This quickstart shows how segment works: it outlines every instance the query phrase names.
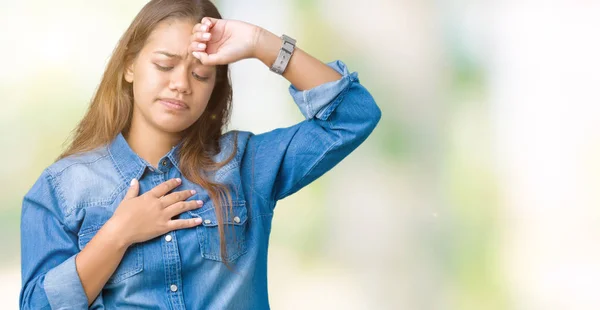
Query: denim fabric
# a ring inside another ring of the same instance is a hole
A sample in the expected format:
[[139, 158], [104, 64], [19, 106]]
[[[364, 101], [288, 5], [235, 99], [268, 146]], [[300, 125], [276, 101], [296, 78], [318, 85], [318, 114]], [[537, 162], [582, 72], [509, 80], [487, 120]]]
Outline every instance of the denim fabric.
[[[327, 64], [343, 75], [341, 79], [301, 92], [290, 85], [290, 94], [306, 119], [296, 125], [259, 134], [243, 131], [229, 131], [221, 137], [222, 152], [214, 158], [219, 162], [235, 151], [235, 158], [213, 174], [214, 180], [232, 187], [233, 212], [223, 219], [235, 236], [227, 241], [227, 254], [225, 258], [236, 269], [234, 274], [224, 265], [220, 254], [218, 224], [214, 206], [205, 189], [183, 177], [178, 164], [178, 146], [162, 157], [156, 169], [133, 152], [120, 133], [110, 144], [91, 151], [61, 159], [45, 169], [23, 200], [21, 226], [22, 286], [19, 305], [25, 309], [87, 309], [87, 299], [76, 270], [75, 257], [111, 216], [122, 200], [133, 177], [140, 181], [140, 195], [168, 179], [179, 177], [183, 182], [176, 190], [195, 189], [198, 193], [188, 200], [199, 199], [205, 202], [203, 208], [182, 213], [179, 218], [201, 217], [205, 223], [194, 228], [173, 231], [128, 248], [120, 264], [92, 305], [91, 309], [269, 309], [267, 286], [267, 254], [273, 214], [277, 201], [296, 192], [328, 171], [355, 149], [368, 137], [380, 120], [381, 112], [370, 94], [360, 83], [356, 73], [350, 73], [342, 61]], [[233, 140], [237, 138], [237, 149], [233, 149]]]

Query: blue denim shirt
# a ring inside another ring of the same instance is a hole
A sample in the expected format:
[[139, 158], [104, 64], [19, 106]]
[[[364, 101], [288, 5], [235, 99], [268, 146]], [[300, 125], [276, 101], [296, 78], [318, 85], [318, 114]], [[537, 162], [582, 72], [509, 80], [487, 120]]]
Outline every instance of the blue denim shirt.
[[[310, 90], [300, 91], [290, 85], [290, 93], [306, 119], [296, 125], [256, 135], [250, 132], [237, 131], [237, 146], [235, 158], [215, 173], [214, 180], [232, 186], [233, 213], [224, 219], [234, 229], [235, 237], [227, 241], [227, 257], [236, 273], [227, 269], [220, 256], [218, 225], [214, 207], [205, 189], [184, 178], [178, 167], [178, 147], [174, 148], [160, 160], [157, 169], [134, 153], [120, 133], [109, 145], [88, 152], [61, 159], [45, 169], [23, 200], [21, 226], [22, 289], [20, 295], [20, 307], [26, 309], [85, 309], [89, 305], [76, 269], [75, 257], [112, 215], [125, 195], [131, 179], [140, 179], [140, 195], [170, 178], [182, 177], [182, 183], [176, 190], [195, 189], [198, 193], [187, 200], [198, 199], [205, 201], [203, 208], [182, 213], [179, 218], [201, 217], [205, 223], [193, 228], [174, 231], [128, 248], [120, 264], [90, 308], [95, 309], [127, 309], [131, 308], [174, 309], [269, 309], [267, 286], [267, 253], [274, 209], [277, 201], [294, 193], [327, 172], [361, 144], [373, 130], [381, 117], [381, 112], [370, 94], [359, 82], [357, 72], [350, 73], [342, 61], [327, 64], [344, 76], [339, 80], [318, 86]], [[219, 162], [233, 152], [234, 131], [222, 135], [222, 152], [215, 157]]]

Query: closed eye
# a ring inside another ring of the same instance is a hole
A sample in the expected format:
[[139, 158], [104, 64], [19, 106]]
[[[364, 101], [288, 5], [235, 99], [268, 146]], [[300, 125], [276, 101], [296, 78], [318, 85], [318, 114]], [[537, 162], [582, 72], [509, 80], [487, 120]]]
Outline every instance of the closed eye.
[[193, 72], [192, 71], [192, 75], [195, 76], [193, 77], [199, 81], [207, 81], [211, 78], [210, 77], [206, 77], [200, 76]]
[[164, 67], [157, 64], [154, 65], [160, 70], [163, 71], [168, 71], [172, 69], [174, 67]]
[[[206, 77], [197, 75], [196, 73], [192, 72], [192, 75], [196, 80], [201, 81], [206, 81], [210, 79], [210, 77]], [[155, 64], [158, 70], [163, 71], [169, 71], [174, 68], [172, 67], [164, 67], [157, 64]]]

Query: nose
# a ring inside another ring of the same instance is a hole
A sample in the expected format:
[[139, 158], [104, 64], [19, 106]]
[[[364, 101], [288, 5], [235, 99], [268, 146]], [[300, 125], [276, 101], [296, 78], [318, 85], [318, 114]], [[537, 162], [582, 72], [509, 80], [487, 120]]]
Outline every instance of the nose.
[[187, 74], [187, 70], [186, 66], [178, 66], [171, 71], [170, 79], [170, 83], [169, 87], [171, 90], [186, 94], [190, 94], [190, 86], [189, 75]]

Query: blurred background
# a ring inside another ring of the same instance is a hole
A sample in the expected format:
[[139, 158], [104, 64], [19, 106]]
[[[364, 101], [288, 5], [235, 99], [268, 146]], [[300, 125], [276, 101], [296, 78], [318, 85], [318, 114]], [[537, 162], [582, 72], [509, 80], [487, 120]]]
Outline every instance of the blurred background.
[[[216, 0], [224, 18], [246, 20], [278, 34], [286, 33], [298, 39], [298, 46], [325, 62], [342, 59], [374, 96], [383, 112], [382, 121], [367, 141], [333, 170], [309, 186], [277, 204], [269, 254], [269, 290], [272, 309], [600, 309], [597, 283], [600, 278], [600, 44], [600, 3], [596, 1], [350, 0]], [[20, 284], [19, 227], [22, 197], [40, 174], [59, 154], [68, 135], [83, 114], [99, 82], [106, 63], [119, 38], [146, 1], [39, 1], [0, 1], [0, 88], [2, 112], [0, 116], [0, 237], [0, 309], [17, 309]], [[247, 60], [231, 65], [234, 93], [234, 109], [230, 128], [259, 133], [294, 124], [304, 119], [288, 95], [288, 83], [256, 60]]]

